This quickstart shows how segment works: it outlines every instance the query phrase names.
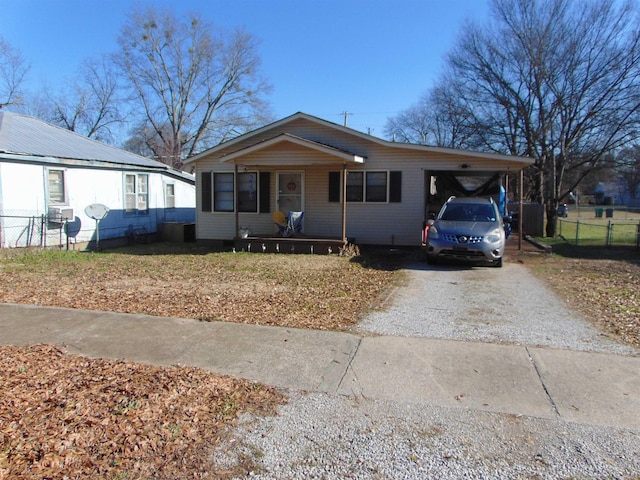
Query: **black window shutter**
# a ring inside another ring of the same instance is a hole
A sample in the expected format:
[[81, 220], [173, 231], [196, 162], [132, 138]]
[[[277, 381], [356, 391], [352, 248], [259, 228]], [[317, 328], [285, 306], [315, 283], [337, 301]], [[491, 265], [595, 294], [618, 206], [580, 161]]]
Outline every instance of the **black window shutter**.
[[329, 195], [328, 202], [340, 202], [340, 183], [341, 172], [329, 172]]
[[260, 190], [259, 197], [259, 213], [270, 213], [270, 172], [259, 172], [259, 186]]
[[202, 172], [201, 177], [201, 210], [204, 212], [212, 212], [212, 176], [211, 172]]
[[389, 202], [397, 203], [401, 202], [402, 192], [402, 171], [390, 171], [390, 185]]

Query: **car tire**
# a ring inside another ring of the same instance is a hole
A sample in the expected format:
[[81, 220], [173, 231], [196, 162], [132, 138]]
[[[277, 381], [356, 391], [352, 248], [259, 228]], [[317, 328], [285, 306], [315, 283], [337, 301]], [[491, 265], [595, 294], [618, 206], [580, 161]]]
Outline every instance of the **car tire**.
[[494, 261], [493, 266], [497, 268], [501, 268], [503, 265], [503, 259], [502, 257], [497, 260]]

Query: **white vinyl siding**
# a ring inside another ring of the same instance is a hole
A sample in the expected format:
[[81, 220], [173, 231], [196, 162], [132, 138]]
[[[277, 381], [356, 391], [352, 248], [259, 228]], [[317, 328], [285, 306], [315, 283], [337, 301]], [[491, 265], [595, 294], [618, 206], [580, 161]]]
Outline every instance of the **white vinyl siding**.
[[[197, 172], [233, 172], [234, 165], [221, 160], [225, 154], [255, 145], [283, 133], [288, 133], [365, 157], [364, 164], [347, 164], [348, 172], [360, 172], [364, 178], [364, 172], [386, 173], [386, 187], [381, 184], [382, 176], [377, 178], [379, 185], [371, 179], [375, 199], [381, 199], [381, 191], [386, 188], [385, 201], [347, 201], [346, 206], [347, 236], [355, 239], [358, 244], [405, 245], [420, 246], [425, 204], [425, 175], [432, 171], [460, 169], [462, 164], [469, 165], [471, 170], [493, 172], [506, 169], [507, 163], [500, 159], [483, 158], [478, 155], [459, 151], [427, 152], [419, 146], [386, 145], [363, 137], [303, 119], [298, 119], [289, 123], [259, 132], [195, 162]], [[276, 205], [276, 172], [287, 171], [304, 171], [304, 187], [305, 235], [310, 236], [339, 238], [341, 234], [343, 205], [340, 201], [328, 202], [329, 172], [340, 172], [342, 182], [343, 162], [329, 155], [297, 145], [283, 143], [236, 159], [237, 163], [246, 165], [257, 170], [271, 172], [271, 206], [273, 211]], [[229, 215], [203, 213], [198, 209], [197, 216], [198, 239], [232, 240], [235, 235], [235, 219]], [[239, 221], [241, 227], [249, 227], [254, 235], [274, 234], [274, 226], [270, 214], [241, 214]], [[401, 172], [401, 201], [390, 198], [392, 172]]]

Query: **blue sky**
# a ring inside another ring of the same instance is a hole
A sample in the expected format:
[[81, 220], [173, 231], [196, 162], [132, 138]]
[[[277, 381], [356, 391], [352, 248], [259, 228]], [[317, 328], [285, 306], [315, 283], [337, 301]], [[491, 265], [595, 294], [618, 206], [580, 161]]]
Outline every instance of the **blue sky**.
[[[171, 7], [175, 12], [199, 11], [212, 23], [226, 28], [243, 27], [259, 39], [263, 71], [274, 87], [270, 100], [277, 119], [301, 111], [338, 123], [344, 122], [343, 111], [351, 112], [348, 122], [350, 127], [381, 137], [387, 119], [413, 104], [430, 87], [441, 71], [443, 57], [451, 47], [466, 18], [481, 19], [488, 17], [488, 0], [185, 0], [178, 1], [155, 0], [154, 4]], [[31, 63], [29, 88], [37, 90], [44, 81], [54, 86], [74, 76], [82, 58], [112, 51], [116, 48], [116, 39], [126, 16], [135, 2], [122, 0], [0, 0], [0, 35]]]

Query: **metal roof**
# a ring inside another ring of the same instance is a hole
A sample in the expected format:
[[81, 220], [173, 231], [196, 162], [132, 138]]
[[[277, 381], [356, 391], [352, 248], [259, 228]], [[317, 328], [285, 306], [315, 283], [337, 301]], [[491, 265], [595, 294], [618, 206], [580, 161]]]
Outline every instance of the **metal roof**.
[[0, 153], [6, 153], [28, 157], [51, 157], [61, 160], [81, 160], [95, 162], [104, 162], [148, 168], [170, 170], [166, 164], [114, 147], [105, 144], [73, 132], [32, 117], [7, 111], [0, 111]]
[[277, 128], [300, 119], [328, 127], [338, 131], [382, 145], [389, 148], [410, 150], [432, 154], [445, 155], [450, 158], [467, 159], [477, 158], [478, 159], [495, 160], [512, 164], [522, 168], [534, 164], [534, 159], [526, 157], [466, 150], [389, 141], [316, 117], [302, 112], [299, 112], [229, 140], [197, 154], [185, 160], [185, 165], [194, 162], [215, 153], [219, 153], [233, 148], [234, 145], [272, 129]]

